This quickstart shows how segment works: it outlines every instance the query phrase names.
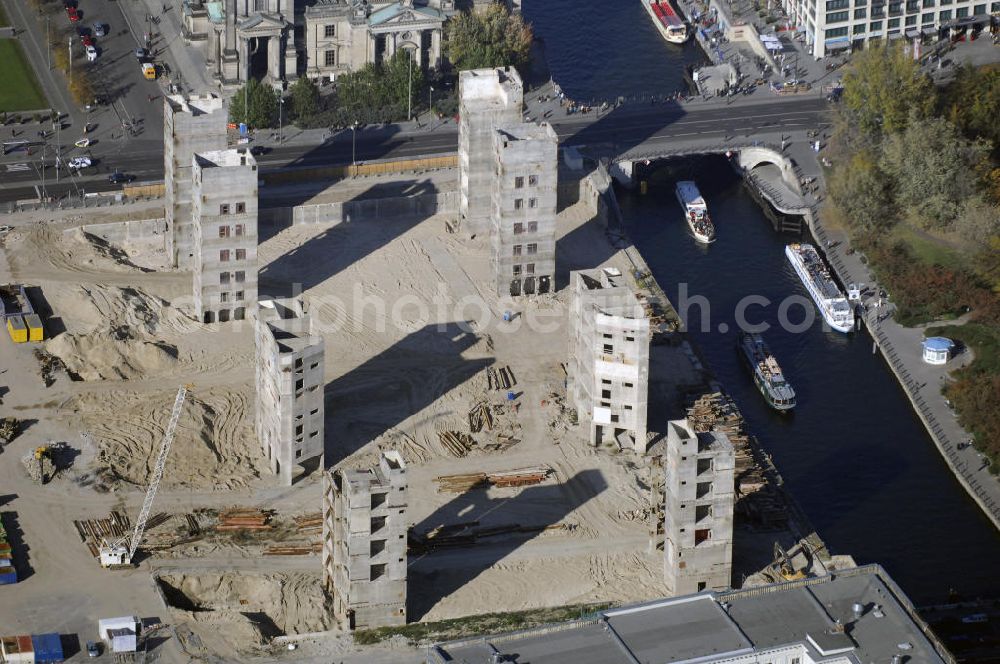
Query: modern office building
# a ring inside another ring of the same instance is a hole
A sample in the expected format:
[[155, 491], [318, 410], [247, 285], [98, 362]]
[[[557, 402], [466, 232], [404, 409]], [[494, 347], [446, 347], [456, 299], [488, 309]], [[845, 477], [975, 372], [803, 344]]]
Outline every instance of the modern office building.
[[783, 6], [799, 34], [803, 36], [812, 55], [817, 58], [828, 56], [877, 41], [905, 40], [913, 48], [920, 49], [924, 41], [933, 42], [955, 30], [969, 29], [990, 24], [992, 14], [1000, 13], [1000, 2], [977, 0], [783, 0]]

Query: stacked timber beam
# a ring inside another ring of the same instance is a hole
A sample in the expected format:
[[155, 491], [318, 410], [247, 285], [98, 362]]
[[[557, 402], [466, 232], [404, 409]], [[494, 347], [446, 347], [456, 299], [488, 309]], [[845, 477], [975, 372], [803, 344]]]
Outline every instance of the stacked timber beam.
[[476, 444], [475, 440], [467, 434], [453, 431], [438, 432], [439, 440], [448, 452], [456, 457], [463, 457], [467, 455]]
[[547, 478], [549, 474], [553, 472], [551, 468], [540, 466], [490, 473], [475, 473], [441, 476], [434, 478], [440, 492], [463, 493], [478, 488], [496, 487], [501, 488], [527, 486], [539, 484]]
[[785, 528], [788, 521], [787, 503], [778, 486], [768, 481], [767, 476], [778, 477], [769, 461], [760, 449], [755, 439], [746, 432], [744, 418], [730, 397], [719, 392], [699, 396], [687, 410], [688, 418], [696, 432], [720, 432], [726, 434], [734, 448], [736, 461], [735, 473], [736, 513], [751, 521], [755, 526], [771, 529]]
[[497, 369], [488, 366], [487, 371], [488, 387], [491, 390], [509, 390], [518, 383], [513, 372], [509, 366], [505, 366]]
[[488, 431], [492, 431], [494, 424], [494, 418], [489, 405], [485, 402], [480, 402], [470, 410], [468, 415], [469, 419], [470, 430], [474, 433], [478, 433], [485, 428]]
[[216, 530], [270, 530], [272, 527], [270, 523], [271, 512], [253, 508], [246, 508], [234, 507], [220, 513]]

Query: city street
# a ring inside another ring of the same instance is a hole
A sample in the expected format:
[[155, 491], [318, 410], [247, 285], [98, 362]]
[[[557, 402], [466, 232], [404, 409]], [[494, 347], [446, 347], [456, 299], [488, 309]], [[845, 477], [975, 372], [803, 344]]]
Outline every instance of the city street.
[[[730, 105], [721, 100], [626, 105], [602, 114], [555, 115], [550, 118], [563, 144], [582, 146], [588, 145], [623, 150], [664, 140], [675, 141], [690, 137], [716, 136], [720, 139], [765, 129], [773, 131], [785, 128], [791, 131], [817, 127], [826, 122], [827, 104], [816, 95], [791, 98], [762, 97], [741, 100]], [[298, 131], [279, 146], [269, 136], [257, 141], [271, 149], [257, 159], [263, 172], [279, 169], [351, 164], [352, 150], [359, 161], [452, 153], [457, 149], [457, 128], [452, 121], [432, 129], [405, 129], [400, 125], [359, 129], [355, 138], [349, 128], [332, 134], [325, 130]], [[100, 141], [88, 152], [95, 157], [95, 165], [73, 180], [75, 184], [46, 185], [50, 195], [63, 195], [77, 187], [93, 192], [119, 189], [107, 181], [107, 175], [116, 169], [134, 176], [139, 181], [155, 181], [163, 178], [162, 145], [160, 131], [161, 99], [152, 104], [157, 110], [156, 131], [145, 132], [138, 137], [125, 137], [119, 128], [112, 131], [118, 138]], [[36, 168], [25, 168], [21, 159], [9, 154], [0, 165], [0, 201], [8, 202], [33, 198], [40, 178]], [[529, 104], [527, 114], [539, 114], [537, 107]], [[101, 116], [108, 117], [109, 111], [101, 111]]]

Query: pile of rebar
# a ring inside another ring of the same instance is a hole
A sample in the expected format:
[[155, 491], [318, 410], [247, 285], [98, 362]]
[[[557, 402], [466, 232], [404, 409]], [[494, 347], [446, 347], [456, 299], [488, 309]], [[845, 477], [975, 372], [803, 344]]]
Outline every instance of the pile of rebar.
[[449, 431], [438, 432], [439, 440], [449, 453], [456, 457], [464, 457], [476, 445], [476, 441], [470, 436], [461, 432]]
[[485, 402], [480, 402], [470, 410], [468, 415], [470, 430], [474, 433], [481, 432], [484, 428], [488, 431], [492, 431], [494, 424], [494, 419], [489, 405]]
[[269, 522], [271, 514], [260, 509], [235, 507], [224, 511], [219, 514], [216, 530], [268, 530], [272, 528]]
[[509, 366], [505, 366], [498, 369], [487, 367], [488, 389], [493, 390], [508, 390], [517, 384], [516, 378]]

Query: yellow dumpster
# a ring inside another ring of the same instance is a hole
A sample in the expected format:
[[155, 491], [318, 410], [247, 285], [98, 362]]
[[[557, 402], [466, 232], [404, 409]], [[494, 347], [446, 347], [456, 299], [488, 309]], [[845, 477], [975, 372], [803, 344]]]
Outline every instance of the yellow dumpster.
[[21, 316], [15, 315], [7, 318], [7, 326], [10, 337], [16, 343], [23, 343], [27, 341], [27, 329]]
[[39, 342], [44, 340], [44, 331], [40, 317], [36, 314], [31, 314], [24, 317], [24, 322], [28, 331], [28, 340], [32, 342]]

